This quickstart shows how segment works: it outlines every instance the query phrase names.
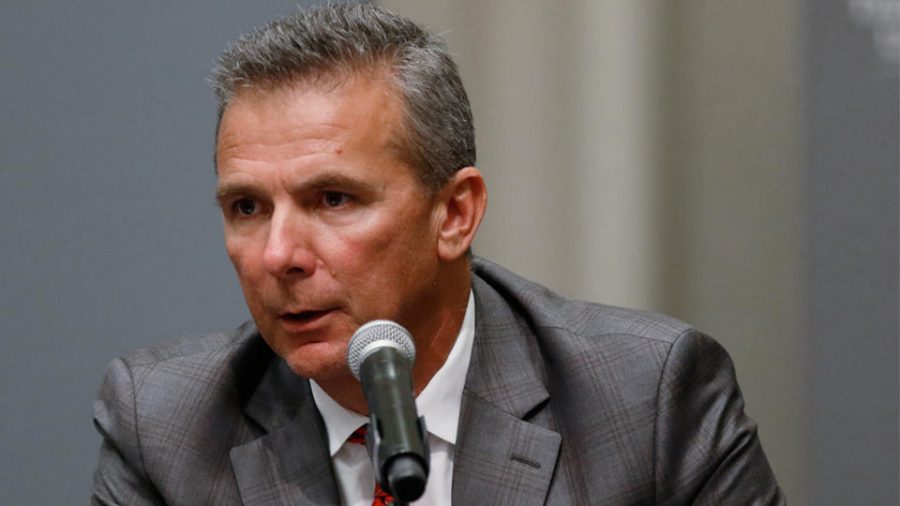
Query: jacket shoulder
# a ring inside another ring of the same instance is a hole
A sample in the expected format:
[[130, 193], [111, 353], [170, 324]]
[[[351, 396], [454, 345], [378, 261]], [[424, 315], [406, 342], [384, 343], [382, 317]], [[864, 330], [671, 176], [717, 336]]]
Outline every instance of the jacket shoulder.
[[138, 409], [162, 413], [174, 409], [182, 410], [179, 414], [184, 415], [192, 410], [185, 411], [183, 399], [194, 397], [199, 406], [236, 397], [240, 405], [252, 391], [256, 382], [270, 363], [273, 354], [261, 337], [252, 322], [248, 322], [231, 331], [189, 336], [164, 342], [134, 351], [111, 362], [104, 383], [115, 383], [122, 380], [130, 384]]
[[252, 323], [248, 322], [233, 330], [204, 334], [190, 335], [157, 343], [150, 346], [138, 349], [119, 357], [133, 369], [152, 368], [157, 365], [174, 360], [186, 359], [194, 355], [205, 355], [223, 353], [227, 353], [253, 337], [255, 333], [255, 328]]
[[530, 360], [518, 362], [521, 369], [534, 368], [551, 399], [544, 409], [528, 413], [534, 422], [541, 423], [562, 435], [558, 472], [568, 477], [573, 489], [558, 489], [559, 503], [586, 503], [598, 497], [616, 497], [616, 503], [701, 504], [783, 504], [783, 498], [760, 446], [754, 423], [745, 415], [733, 365], [726, 351], [713, 339], [677, 319], [660, 314], [566, 299], [546, 288], [522, 278], [497, 265], [481, 259], [473, 259], [475, 296], [480, 305], [475, 324], [488, 330], [481, 335], [499, 341], [497, 357], [518, 346]]
[[251, 324], [246, 324], [233, 331], [181, 338], [138, 350], [110, 362], [94, 406], [94, 423], [103, 438], [100, 458], [94, 479], [94, 495], [117, 504], [144, 504], [135, 497], [158, 495], [162, 498], [235, 496], [228, 454], [232, 447], [254, 437], [254, 428], [243, 420], [242, 409], [271, 360], [272, 353]]
[[476, 257], [473, 261], [473, 273], [497, 292], [505, 303], [513, 306], [517, 313], [527, 315], [530, 325], [536, 330], [548, 332], [560, 332], [577, 336], [599, 338], [616, 336], [634, 339], [656, 341], [671, 344], [683, 334], [694, 330], [691, 326], [675, 318], [657, 313], [577, 300], [568, 299], [543, 286], [519, 276], [496, 264]]

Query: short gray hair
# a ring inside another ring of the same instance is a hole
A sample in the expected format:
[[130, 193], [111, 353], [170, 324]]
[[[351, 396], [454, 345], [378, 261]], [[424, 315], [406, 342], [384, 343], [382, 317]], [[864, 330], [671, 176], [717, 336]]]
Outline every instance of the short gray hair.
[[263, 28], [243, 36], [227, 48], [218, 59], [210, 80], [218, 98], [218, 127], [225, 109], [241, 88], [252, 86], [277, 86], [340, 77], [384, 68], [389, 71], [405, 107], [405, 120], [401, 128], [399, 143], [404, 161], [412, 166], [426, 189], [436, 193], [458, 170], [475, 164], [474, 128], [470, 106], [456, 66], [444, 41], [409, 19], [370, 4], [337, 4], [314, 6], [274, 21]]

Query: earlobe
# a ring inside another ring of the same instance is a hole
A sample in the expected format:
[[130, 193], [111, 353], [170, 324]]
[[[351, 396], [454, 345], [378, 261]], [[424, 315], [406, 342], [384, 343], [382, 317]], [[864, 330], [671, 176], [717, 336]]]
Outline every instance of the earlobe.
[[467, 167], [458, 171], [441, 191], [441, 200], [443, 208], [438, 238], [438, 254], [443, 261], [453, 261], [465, 255], [472, 243], [485, 212], [487, 203], [487, 191], [482, 175], [476, 167]]

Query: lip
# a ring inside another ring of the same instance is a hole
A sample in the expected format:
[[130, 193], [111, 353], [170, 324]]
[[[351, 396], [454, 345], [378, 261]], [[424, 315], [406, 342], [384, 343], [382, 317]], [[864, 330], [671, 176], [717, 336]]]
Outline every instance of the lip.
[[337, 308], [326, 308], [328, 309], [315, 310], [311, 309], [294, 312], [286, 312], [279, 315], [278, 320], [282, 327], [286, 330], [292, 332], [302, 332], [315, 330], [323, 325], [329, 316], [333, 314]]

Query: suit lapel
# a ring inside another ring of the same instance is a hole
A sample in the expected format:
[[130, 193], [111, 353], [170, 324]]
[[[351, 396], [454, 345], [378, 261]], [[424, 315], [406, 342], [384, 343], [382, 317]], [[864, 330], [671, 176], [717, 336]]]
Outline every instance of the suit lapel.
[[550, 424], [545, 408], [549, 396], [542, 380], [541, 361], [533, 339], [528, 338], [532, 333], [525, 322], [519, 320], [499, 294], [475, 275], [473, 285], [476, 307], [476, 330], [472, 356], [463, 397], [454, 463], [452, 498], [454, 504], [543, 504], [554, 472], [561, 439], [558, 433], [546, 427]]
[[242, 501], [246, 505], [315, 504], [339, 504], [336, 482], [327, 446], [324, 425], [314, 403], [307, 381], [294, 375], [282, 360], [274, 359], [244, 408], [246, 415], [266, 431], [266, 435], [231, 450], [230, 456]]

